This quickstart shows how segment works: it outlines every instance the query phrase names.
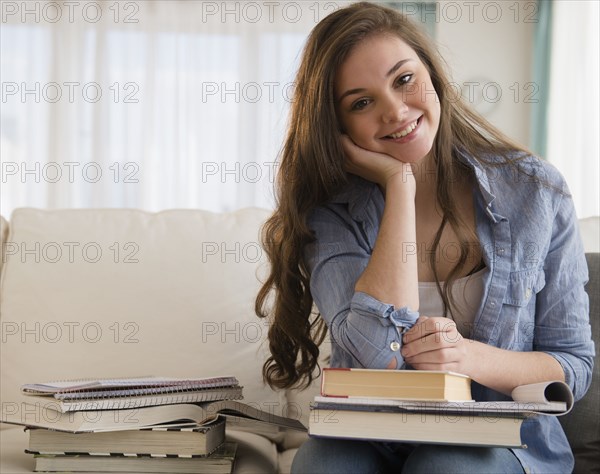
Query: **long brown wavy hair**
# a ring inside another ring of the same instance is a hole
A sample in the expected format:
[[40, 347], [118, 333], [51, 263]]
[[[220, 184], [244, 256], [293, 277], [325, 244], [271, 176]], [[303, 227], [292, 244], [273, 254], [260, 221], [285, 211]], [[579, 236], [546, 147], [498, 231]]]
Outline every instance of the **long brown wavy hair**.
[[[317, 312], [313, 310], [313, 300], [310, 290], [310, 273], [304, 255], [305, 246], [315, 240], [306, 218], [317, 207], [325, 204], [349, 182], [344, 167], [345, 158], [340, 139], [340, 126], [334, 100], [334, 79], [336, 71], [356, 45], [371, 35], [388, 34], [397, 36], [412, 48], [427, 68], [440, 102], [441, 112], [439, 127], [432, 148], [437, 177], [437, 200], [443, 213], [442, 222], [435, 236], [430, 261], [446, 313], [451, 304], [449, 289], [466, 264], [469, 254], [469, 237], [457, 211], [454, 189], [459, 177], [469, 172], [455, 156], [457, 149], [461, 149], [483, 162], [482, 155], [489, 153], [511, 157], [517, 151], [528, 152], [508, 138], [465, 104], [456, 94], [445, 71], [445, 64], [428, 36], [402, 14], [389, 8], [363, 2], [336, 11], [325, 18], [313, 29], [305, 46], [296, 79], [294, 99], [291, 107], [288, 131], [281, 153], [276, 186], [276, 209], [262, 228], [262, 242], [270, 263], [270, 273], [257, 295], [255, 310], [258, 317], [271, 318], [268, 336], [271, 355], [263, 365], [264, 380], [273, 388], [303, 387], [311, 384], [318, 366], [319, 346], [324, 340], [327, 328]], [[441, 288], [437, 272], [436, 254], [445, 225], [450, 225], [459, 240], [460, 256]]]

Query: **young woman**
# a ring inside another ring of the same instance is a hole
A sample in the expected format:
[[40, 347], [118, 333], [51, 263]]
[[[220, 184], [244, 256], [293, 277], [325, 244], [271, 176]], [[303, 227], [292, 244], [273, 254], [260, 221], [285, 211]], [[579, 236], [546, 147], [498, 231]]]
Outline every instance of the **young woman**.
[[[461, 101], [444, 70], [442, 61], [428, 38], [400, 13], [374, 4], [358, 3], [332, 13], [314, 28], [306, 45], [298, 74], [288, 134], [282, 153], [277, 192], [278, 206], [264, 228], [263, 242], [271, 261], [271, 272], [256, 301], [257, 315], [272, 318], [269, 335], [271, 355], [263, 367], [266, 381], [279, 388], [307, 385], [318, 375], [319, 346], [329, 330], [332, 347], [331, 366], [391, 369], [449, 370], [469, 375], [473, 380], [473, 395], [476, 400], [502, 400], [518, 385], [549, 380], [565, 380], [578, 400], [589, 387], [594, 351], [589, 325], [587, 297], [584, 288], [588, 272], [569, 190], [558, 172], [507, 138]], [[569, 446], [556, 417], [538, 417], [525, 421], [521, 436], [528, 449], [477, 448], [317, 439], [312, 437], [300, 449], [293, 463], [293, 472], [383, 472], [387, 469], [409, 472], [569, 472], [574, 465]]]

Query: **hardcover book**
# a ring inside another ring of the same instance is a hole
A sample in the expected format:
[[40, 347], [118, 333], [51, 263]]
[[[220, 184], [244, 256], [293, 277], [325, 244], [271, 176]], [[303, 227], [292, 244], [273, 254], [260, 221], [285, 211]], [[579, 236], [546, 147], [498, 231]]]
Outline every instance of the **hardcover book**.
[[225, 441], [225, 419], [221, 417], [214, 422], [201, 426], [194, 424], [170, 424], [148, 428], [110, 432], [94, 432], [74, 433], [38, 428], [29, 428], [29, 447], [27, 451], [31, 454], [105, 454], [111, 453], [157, 455], [204, 456], [211, 454]]
[[492, 419], [481, 416], [470, 416], [442, 413], [427, 413], [407, 412], [397, 407], [379, 407], [350, 405], [316, 404], [312, 407], [309, 422], [309, 435], [314, 436], [353, 439], [388, 441], [419, 442], [437, 444], [447, 444], [481, 446], [497, 446], [521, 448], [520, 427], [525, 417], [518, 415], [505, 417], [497, 416]]
[[433, 371], [340, 368], [324, 368], [322, 373], [321, 396], [350, 397], [364, 397], [394, 399], [415, 400], [464, 401], [472, 400], [471, 391], [471, 380], [468, 376], [451, 372]]
[[59, 472], [102, 472], [147, 473], [228, 474], [232, 472], [237, 447], [236, 443], [225, 442], [212, 455], [200, 457], [179, 457], [175, 456], [157, 457], [142, 455], [135, 455], [129, 456], [117, 454], [105, 455], [74, 454], [58, 455], [44, 454], [34, 455], [35, 465], [35, 471]]

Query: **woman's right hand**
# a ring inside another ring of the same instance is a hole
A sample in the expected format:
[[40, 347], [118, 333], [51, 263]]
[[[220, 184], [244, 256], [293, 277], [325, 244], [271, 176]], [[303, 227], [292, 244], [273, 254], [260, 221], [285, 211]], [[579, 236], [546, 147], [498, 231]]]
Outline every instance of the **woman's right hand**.
[[407, 185], [410, 189], [415, 190], [416, 186], [414, 177], [411, 166], [407, 163], [398, 160], [386, 154], [371, 151], [360, 147], [353, 142], [350, 137], [346, 135], [341, 135], [341, 140], [346, 155], [345, 168], [347, 172], [357, 175], [367, 180], [378, 184], [385, 190], [388, 184], [392, 180], [396, 180]]

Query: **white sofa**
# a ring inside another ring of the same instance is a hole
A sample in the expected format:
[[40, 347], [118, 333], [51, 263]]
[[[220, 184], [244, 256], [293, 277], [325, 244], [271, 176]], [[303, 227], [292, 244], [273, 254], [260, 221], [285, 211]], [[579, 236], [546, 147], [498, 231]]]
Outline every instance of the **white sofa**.
[[[14, 212], [9, 223], [2, 218], [1, 320], [3, 341], [0, 346], [2, 410], [14, 410], [21, 398], [17, 391], [22, 383], [84, 377], [112, 377], [142, 375], [187, 376], [236, 375], [243, 386], [245, 402], [265, 410], [301, 419], [307, 425], [308, 401], [314, 392], [301, 394], [302, 402], [292, 393], [273, 391], [262, 383], [261, 369], [268, 352], [265, 342], [269, 324], [254, 315], [254, 299], [267, 266], [259, 242], [259, 229], [269, 212], [265, 210], [251, 209], [221, 214], [190, 210], [172, 210], [156, 213], [133, 210], [40, 210], [23, 208]], [[287, 472], [295, 451], [305, 435], [296, 431], [288, 435], [267, 436], [230, 430], [229, 436], [239, 441], [235, 473]], [[3, 424], [0, 433], [0, 473], [30, 472], [33, 468], [33, 458], [23, 452], [27, 445], [27, 436], [21, 427]]]
[[[142, 375], [189, 376], [236, 375], [244, 387], [245, 401], [264, 410], [298, 418], [308, 425], [308, 404], [317, 390], [316, 383], [305, 392], [271, 390], [262, 383], [261, 367], [269, 351], [265, 342], [269, 324], [254, 315], [254, 298], [266, 271], [266, 260], [259, 244], [259, 229], [269, 211], [253, 208], [221, 214], [192, 210], [171, 210], [152, 214], [136, 210], [41, 210], [24, 208], [14, 211], [9, 222], [1, 219], [2, 261], [0, 286], [2, 337], [0, 348], [2, 409], [13, 409], [21, 398], [18, 391], [22, 383], [84, 377], [112, 377]], [[230, 430], [227, 435], [239, 443], [235, 473], [288, 473], [294, 453], [306, 435], [296, 432], [271, 436]], [[30, 472], [33, 468], [33, 459], [22, 451], [27, 447], [27, 436], [21, 427], [3, 424], [0, 431], [0, 473]], [[588, 251], [598, 251], [598, 218], [581, 222]], [[323, 357], [329, 351], [325, 343]]]

